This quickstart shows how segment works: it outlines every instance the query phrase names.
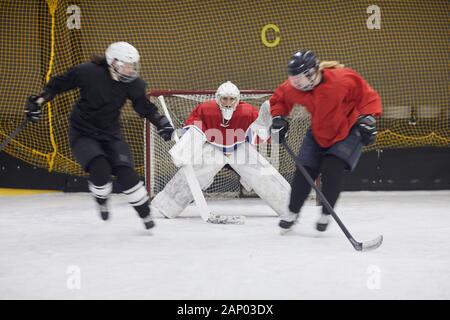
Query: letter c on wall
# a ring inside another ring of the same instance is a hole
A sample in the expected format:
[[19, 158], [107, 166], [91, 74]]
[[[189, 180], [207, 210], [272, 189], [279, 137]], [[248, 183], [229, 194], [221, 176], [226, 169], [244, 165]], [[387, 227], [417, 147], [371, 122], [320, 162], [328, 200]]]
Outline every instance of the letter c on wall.
[[[262, 28], [261, 35], [261, 39], [263, 44], [268, 47], [274, 47], [278, 45], [281, 39], [279, 35], [280, 29], [274, 24], [267, 24]], [[269, 29], [271, 29], [277, 34], [274, 40], [270, 42], [268, 41], [266, 36]]]

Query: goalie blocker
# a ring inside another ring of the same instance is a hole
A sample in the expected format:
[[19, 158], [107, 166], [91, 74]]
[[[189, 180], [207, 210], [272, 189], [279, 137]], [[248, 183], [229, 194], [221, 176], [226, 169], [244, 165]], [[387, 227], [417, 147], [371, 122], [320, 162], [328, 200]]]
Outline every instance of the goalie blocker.
[[[226, 165], [230, 165], [241, 178], [241, 183], [247, 190], [252, 189], [262, 199], [279, 215], [287, 211], [290, 191], [290, 185], [272, 165], [258, 152], [254, 146], [246, 142], [239, 143], [233, 146], [234, 152], [228, 154], [223, 152], [223, 146], [218, 146], [207, 142], [205, 135], [199, 128], [192, 126], [181, 138], [178, 143], [169, 151], [177, 168], [187, 164], [193, 166], [195, 174], [202, 189], [206, 190], [212, 183], [217, 173]], [[185, 175], [180, 169], [160, 193], [156, 195], [151, 204], [153, 210], [168, 218], [174, 218], [180, 215], [185, 208], [193, 201], [193, 196], [189, 188]]]

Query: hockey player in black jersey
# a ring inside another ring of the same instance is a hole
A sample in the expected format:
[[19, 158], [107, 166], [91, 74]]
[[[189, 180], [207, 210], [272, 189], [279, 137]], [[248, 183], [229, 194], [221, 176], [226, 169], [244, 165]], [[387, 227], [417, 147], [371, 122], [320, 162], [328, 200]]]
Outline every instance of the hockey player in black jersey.
[[92, 61], [75, 66], [62, 75], [53, 76], [39, 95], [33, 95], [28, 98], [25, 110], [27, 118], [33, 122], [37, 122], [40, 118], [42, 107], [45, 103], [53, 99], [56, 95], [75, 88], [80, 88], [80, 97], [73, 109], [70, 118], [69, 139], [72, 153], [81, 166], [89, 175], [89, 189], [96, 199], [102, 219], [107, 220], [109, 216], [108, 200], [112, 191], [111, 175], [115, 175], [128, 201], [134, 208], [143, 220], [146, 229], [152, 228], [154, 223], [150, 213], [148, 194], [142, 182], [135, 171], [131, 152], [121, 132], [119, 120], [121, 110], [127, 99], [131, 100], [134, 108], [140, 117], [146, 118], [157, 127], [158, 134], [166, 141], [171, 139], [173, 129], [166, 117], [159, 114], [157, 107], [146, 98], [146, 84], [139, 76], [139, 54], [136, 48], [125, 42], [117, 42], [110, 45], [105, 52], [105, 57], [94, 57]]

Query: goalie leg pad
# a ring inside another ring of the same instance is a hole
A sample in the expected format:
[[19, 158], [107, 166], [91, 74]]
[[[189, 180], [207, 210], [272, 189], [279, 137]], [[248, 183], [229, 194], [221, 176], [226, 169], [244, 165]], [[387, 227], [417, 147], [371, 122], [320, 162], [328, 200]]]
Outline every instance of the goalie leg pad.
[[247, 192], [251, 192], [253, 190], [252, 187], [251, 183], [247, 182], [241, 175], [240, 177], [240, 183], [244, 188]]
[[[152, 212], [157, 212], [168, 218], [174, 218], [180, 215], [185, 208], [193, 201], [193, 196], [191, 192], [183, 170], [179, 170], [167, 184], [164, 189], [155, 196], [151, 203]], [[208, 188], [212, 183], [216, 174], [219, 172], [226, 162], [222, 152], [208, 143], [203, 146], [203, 157], [213, 157], [217, 160], [223, 159], [220, 161], [211, 161], [212, 163], [208, 165], [201, 165], [193, 167], [196, 176], [202, 189], [204, 190]]]
[[252, 187], [256, 194], [268, 204], [278, 215], [285, 214], [288, 210], [289, 199], [291, 188], [289, 184], [284, 178], [252, 145], [246, 143], [239, 146], [236, 151], [235, 161], [230, 163], [230, 164], [246, 183]]
[[[191, 192], [183, 170], [179, 170], [175, 175], [168, 183], [162, 191], [155, 196], [151, 203], [152, 212], [153, 210], [168, 218], [174, 218], [180, 215], [183, 210], [193, 201], [193, 196]], [[221, 167], [219, 166], [214, 166], [210, 165], [200, 169], [194, 167], [194, 171], [202, 189], [206, 189], [212, 182], [216, 174], [220, 171]]]

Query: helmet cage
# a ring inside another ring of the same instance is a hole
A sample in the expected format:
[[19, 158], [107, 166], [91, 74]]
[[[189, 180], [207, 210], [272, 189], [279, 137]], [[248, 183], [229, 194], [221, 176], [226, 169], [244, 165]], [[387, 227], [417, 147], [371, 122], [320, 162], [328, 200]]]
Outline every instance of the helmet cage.
[[[220, 109], [222, 113], [224, 120], [230, 120], [240, 100], [240, 92], [236, 85], [228, 81], [220, 85], [216, 92], [215, 97], [216, 102]], [[223, 103], [222, 99], [228, 97], [233, 98], [230, 104], [230, 99], [228, 99], [227, 103]]]
[[110, 69], [117, 81], [125, 82], [126, 83], [131, 82], [137, 78], [139, 77], [139, 71], [140, 67], [139, 62], [124, 62], [117, 59], [114, 59], [110, 65]]
[[315, 86], [315, 82], [319, 74], [318, 70], [318, 66], [314, 67], [297, 74], [293, 75], [289, 75], [289, 81], [292, 86], [297, 89], [303, 91], [308, 91], [312, 90]]
[[[222, 113], [224, 120], [230, 120], [239, 102], [239, 98], [235, 96], [225, 95], [218, 95], [217, 102]], [[233, 99], [231, 103], [226, 103], [226, 104], [222, 102], [222, 99], [227, 97]]]

